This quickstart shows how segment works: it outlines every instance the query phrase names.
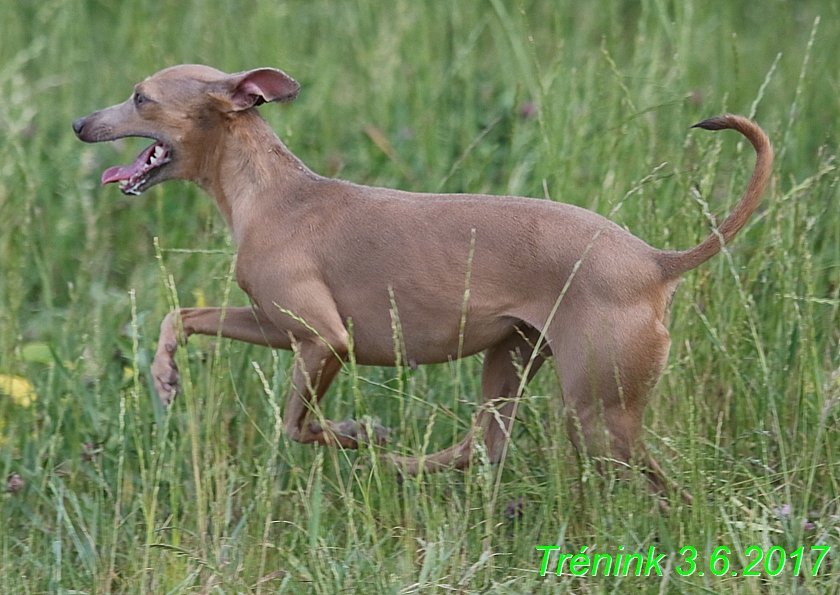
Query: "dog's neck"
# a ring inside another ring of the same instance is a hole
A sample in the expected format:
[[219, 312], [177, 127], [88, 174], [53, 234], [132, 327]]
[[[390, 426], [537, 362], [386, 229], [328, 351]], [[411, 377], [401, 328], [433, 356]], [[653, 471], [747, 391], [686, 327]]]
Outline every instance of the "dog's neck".
[[205, 152], [201, 163], [195, 164], [198, 174], [192, 179], [215, 199], [221, 212], [238, 243], [238, 224], [243, 216], [252, 211], [249, 207], [256, 201], [268, 200], [281, 202], [286, 197], [297, 195], [301, 186], [323, 179], [311, 170], [287, 148], [256, 109], [250, 109], [229, 120], [213, 141], [213, 149]]

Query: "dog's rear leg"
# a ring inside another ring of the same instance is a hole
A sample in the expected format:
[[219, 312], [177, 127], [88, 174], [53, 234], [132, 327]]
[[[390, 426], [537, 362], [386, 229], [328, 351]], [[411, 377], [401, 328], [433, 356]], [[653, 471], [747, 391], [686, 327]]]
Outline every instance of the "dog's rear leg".
[[470, 463], [470, 456], [476, 427], [481, 428], [485, 447], [490, 462], [495, 464], [501, 460], [514, 416], [516, 402], [521, 381], [519, 375], [527, 370], [527, 382], [532, 379], [550, 353], [544, 340], [539, 354], [530, 361], [539, 333], [531, 327], [526, 326], [486, 352], [482, 375], [482, 404], [475, 421], [475, 425], [460, 443], [424, 457], [389, 457], [402, 473], [416, 475], [421, 468], [427, 472], [434, 472], [449, 468], [465, 469]]
[[[660, 466], [647, 451], [642, 439], [643, 416], [648, 394], [657, 381], [666, 362], [670, 340], [664, 326], [655, 321], [618, 333], [619, 323], [614, 324], [609, 332], [597, 334], [565, 329], [562, 346], [558, 337], [555, 358], [566, 404], [570, 437], [580, 454], [593, 459], [598, 470], [603, 471], [605, 463], [610, 461], [624, 467], [635, 461], [640, 464], [653, 492], [663, 496], [670, 490], [677, 491], [688, 504], [692, 497], [666, 477]], [[624, 344], [616, 340], [622, 338], [630, 338]]]

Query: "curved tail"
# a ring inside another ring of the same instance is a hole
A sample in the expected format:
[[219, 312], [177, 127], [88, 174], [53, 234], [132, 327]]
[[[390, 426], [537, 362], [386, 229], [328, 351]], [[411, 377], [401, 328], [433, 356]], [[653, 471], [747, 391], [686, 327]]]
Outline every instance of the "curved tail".
[[[744, 226], [758, 205], [771, 173], [774, 153], [768, 138], [758, 125], [744, 117], [728, 114], [706, 120], [693, 126], [709, 130], [733, 129], [744, 135], [754, 147], [757, 155], [755, 167], [746, 190], [738, 203], [717, 230], [727, 245]], [[657, 254], [657, 261], [666, 279], [673, 279], [705, 262], [720, 251], [721, 245], [719, 235], [713, 232], [705, 241], [691, 249], [683, 251], [662, 251]]]

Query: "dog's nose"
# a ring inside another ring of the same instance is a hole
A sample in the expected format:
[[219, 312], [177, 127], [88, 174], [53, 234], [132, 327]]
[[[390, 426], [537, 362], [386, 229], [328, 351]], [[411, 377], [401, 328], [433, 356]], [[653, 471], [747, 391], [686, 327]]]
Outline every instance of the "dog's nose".
[[75, 120], [72, 125], [73, 129], [77, 136], [80, 135], [84, 127], [85, 122], [85, 118], [80, 118], [76, 120]]

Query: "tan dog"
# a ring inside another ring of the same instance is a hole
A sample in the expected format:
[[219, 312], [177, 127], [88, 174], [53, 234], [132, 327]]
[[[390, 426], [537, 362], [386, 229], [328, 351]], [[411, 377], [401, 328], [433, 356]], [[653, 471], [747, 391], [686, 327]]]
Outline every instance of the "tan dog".
[[[81, 141], [101, 142], [135, 135], [156, 141], [129, 166], [109, 168], [102, 176], [102, 183], [119, 182], [124, 194], [138, 194], [167, 179], [192, 180], [214, 198], [238, 245], [237, 280], [255, 306], [239, 308], [184, 308], [165, 317], [151, 374], [163, 403], [168, 404], [179, 388], [174, 356], [181, 324], [185, 341], [192, 334], [216, 335], [275, 348], [300, 350], [285, 411], [285, 430], [294, 441], [355, 448], [366, 435], [364, 425], [352, 420], [323, 425], [306, 420], [313, 405], [322, 397], [347, 358], [351, 320], [356, 361], [363, 365], [393, 366], [398, 356], [411, 365], [444, 362], [483, 351], [482, 404], [477, 419], [490, 460], [499, 462], [522, 388], [521, 373], [530, 381], [548, 355], [554, 357], [568, 411], [572, 441], [588, 455], [627, 463], [637, 454], [657, 491], [667, 486], [659, 466], [646, 454], [640, 435], [646, 398], [666, 363], [670, 342], [666, 325], [669, 303], [679, 276], [709, 259], [744, 226], [760, 200], [771, 172], [773, 151], [760, 127], [742, 117], [726, 115], [696, 125], [709, 130], [734, 129], [745, 135], [757, 151], [757, 162], [746, 192], [716, 233], [691, 250], [676, 252], [656, 250], [595, 212], [546, 200], [478, 195], [433, 195], [362, 186], [316, 175], [286, 148], [254, 107], [265, 102], [291, 101], [300, 85], [279, 70], [265, 68], [229, 75], [207, 66], [183, 65], [163, 70], [137, 85], [129, 100], [75, 121], [73, 127]], [[426, 457], [397, 460], [404, 472], [469, 465], [474, 428], [460, 444]], [[395, 349], [394, 324], [404, 343]]]

